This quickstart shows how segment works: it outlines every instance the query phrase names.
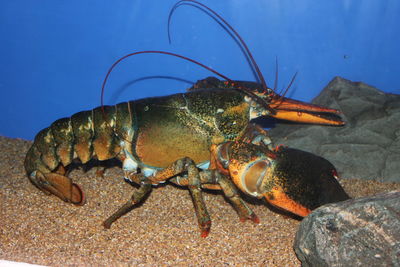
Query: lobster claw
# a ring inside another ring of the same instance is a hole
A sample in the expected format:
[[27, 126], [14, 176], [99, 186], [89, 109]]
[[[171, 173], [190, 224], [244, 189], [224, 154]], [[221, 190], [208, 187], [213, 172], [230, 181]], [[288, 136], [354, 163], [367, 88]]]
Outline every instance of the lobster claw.
[[276, 156], [268, 173], [268, 179], [263, 179], [260, 185], [260, 190], [267, 201], [273, 205], [291, 212], [302, 217], [306, 216], [313, 210], [325, 204], [337, 202], [346, 200], [350, 198], [339, 183], [337, 179], [337, 173], [335, 167], [327, 160], [308, 152], [290, 148], [280, 147], [276, 152]]
[[276, 118], [291, 121], [306, 123], [329, 125], [344, 125], [345, 123], [340, 117], [341, 112], [339, 110], [321, 107], [317, 105], [311, 104], [277, 95], [274, 96], [268, 106], [275, 112], [269, 116]]
[[[233, 160], [229, 167], [230, 174], [235, 184], [243, 191], [249, 194], [260, 198], [264, 197], [267, 201], [274, 206], [302, 217], [306, 216], [313, 210], [325, 204], [337, 202], [346, 200], [350, 198], [341, 186], [337, 180], [337, 175], [335, 167], [327, 160], [311, 153], [295, 149], [284, 147], [280, 147], [273, 151], [256, 146], [251, 147], [248, 143], [247, 146], [247, 151], [251, 156], [251, 160]], [[243, 144], [240, 149], [243, 151]]]

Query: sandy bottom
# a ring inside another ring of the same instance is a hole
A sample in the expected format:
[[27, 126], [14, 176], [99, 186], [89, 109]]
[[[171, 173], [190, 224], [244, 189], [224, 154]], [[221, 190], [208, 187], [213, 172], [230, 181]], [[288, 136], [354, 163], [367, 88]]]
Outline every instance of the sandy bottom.
[[[295, 234], [299, 221], [272, 211], [261, 201], [251, 201], [251, 207], [261, 219], [260, 225], [249, 222], [241, 223], [232, 207], [225, 200], [221, 194], [205, 194], [205, 200], [213, 222], [210, 236], [201, 239], [189, 191], [170, 185], [156, 187], [144, 203], [120, 219], [109, 230], [103, 229], [102, 222], [127, 200], [130, 198], [133, 187], [123, 181], [121, 170], [117, 167], [107, 170], [104, 178], [96, 177], [96, 167], [85, 173], [82, 169], [75, 169], [70, 176], [73, 180], [81, 185], [86, 193], [87, 203], [81, 207], [65, 203], [53, 196], [47, 196], [32, 185], [25, 175], [23, 164], [25, 154], [31, 143], [27, 141], [0, 137], [0, 192], [1, 210], [0, 233], [0, 259], [56, 266], [77, 266], [88, 265], [105, 266], [148, 265], [203, 265], [208, 266], [235, 265], [300, 266], [292, 247]], [[389, 184], [354, 179], [342, 181], [346, 190], [353, 197], [372, 195], [376, 193], [400, 189], [400, 184]]]

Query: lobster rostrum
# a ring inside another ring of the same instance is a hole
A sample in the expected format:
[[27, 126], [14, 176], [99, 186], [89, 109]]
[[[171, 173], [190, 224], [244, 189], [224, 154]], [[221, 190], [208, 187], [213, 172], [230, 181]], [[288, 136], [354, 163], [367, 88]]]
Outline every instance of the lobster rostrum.
[[[85, 197], [82, 189], [67, 177], [68, 168], [74, 160], [79, 160], [83, 165], [93, 158], [102, 161], [117, 157], [122, 163], [125, 177], [141, 177], [132, 179], [142, 185], [135, 195], [144, 195], [155, 181], [149, 178], [165, 170], [172, 164], [184, 158], [194, 162], [194, 166], [207, 168], [210, 157], [210, 148], [214, 145], [248, 138], [250, 119], [262, 116], [269, 116], [301, 122], [334, 125], [343, 125], [344, 123], [338, 115], [340, 111], [328, 109], [282, 97], [266, 86], [261, 73], [246, 46], [239, 36], [262, 82], [261, 84], [249, 82], [233, 81], [215, 71], [211, 70], [226, 80], [222, 81], [215, 78], [208, 78], [198, 82], [187, 92], [167, 96], [148, 98], [121, 103], [111, 106], [102, 106], [91, 110], [78, 112], [70, 117], [57, 120], [37, 134], [33, 143], [26, 156], [24, 165], [29, 178], [33, 184], [46, 193], [55, 195], [65, 201], [80, 205], [85, 204]], [[200, 187], [191, 172], [199, 171], [192, 166], [188, 173], [188, 187], [193, 197], [199, 219], [203, 220], [202, 211], [206, 209], [195, 199], [201, 199]], [[157, 53], [177, 56], [212, 70], [198, 62], [169, 52], [159, 51], [141, 51], [124, 56], [112, 65], [103, 83], [103, 90], [110, 72], [121, 60], [134, 55], [148, 53]], [[250, 127], [251, 141], [268, 143], [269, 138], [262, 132], [254, 131], [254, 127]], [[118, 211], [105, 222], [106, 226], [122, 214]], [[175, 177], [169, 176], [173, 182]], [[192, 2], [203, 5], [195, 1], [187, 1]]]

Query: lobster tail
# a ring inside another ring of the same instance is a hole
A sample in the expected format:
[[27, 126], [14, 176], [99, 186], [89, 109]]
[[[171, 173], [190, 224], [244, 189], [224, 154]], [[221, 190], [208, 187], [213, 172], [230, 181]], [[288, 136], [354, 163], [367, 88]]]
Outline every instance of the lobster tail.
[[[131, 152], [130, 142], [133, 137], [133, 120], [131, 110], [132, 102], [126, 102], [111, 106], [98, 107], [92, 110], [79, 112], [68, 118], [63, 118], [56, 121], [49, 127], [42, 130], [37, 134], [33, 143], [26, 156], [24, 164], [27, 173], [32, 183], [44, 191], [52, 193], [58, 196], [63, 200], [77, 204], [81, 204], [84, 199], [83, 194], [79, 186], [72, 183], [68, 177], [64, 176], [66, 172], [64, 167], [66, 167], [72, 163], [74, 159], [79, 159], [82, 164], [87, 163], [90, 159], [95, 158], [101, 161], [116, 157], [124, 148]], [[129, 142], [120, 142], [125, 140]]]

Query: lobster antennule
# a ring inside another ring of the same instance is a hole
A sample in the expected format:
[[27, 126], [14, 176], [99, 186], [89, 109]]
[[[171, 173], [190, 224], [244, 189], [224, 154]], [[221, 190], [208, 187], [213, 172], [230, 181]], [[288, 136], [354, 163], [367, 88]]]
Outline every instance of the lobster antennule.
[[106, 84], [111, 73], [118, 64], [122, 61], [129, 57], [141, 54], [162, 54], [180, 58], [193, 63], [202, 67], [206, 69], [224, 79], [228, 81], [232, 81], [231, 79], [211, 68], [193, 59], [174, 53], [165, 51], [157, 50], [149, 50], [147, 51], [139, 51], [127, 54], [127, 55], [121, 57], [113, 63], [107, 72], [107, 73], [103, 81], [101, 89], [101, 104], [102, 108], [104, 105], [103, 103], [105, 88]]

